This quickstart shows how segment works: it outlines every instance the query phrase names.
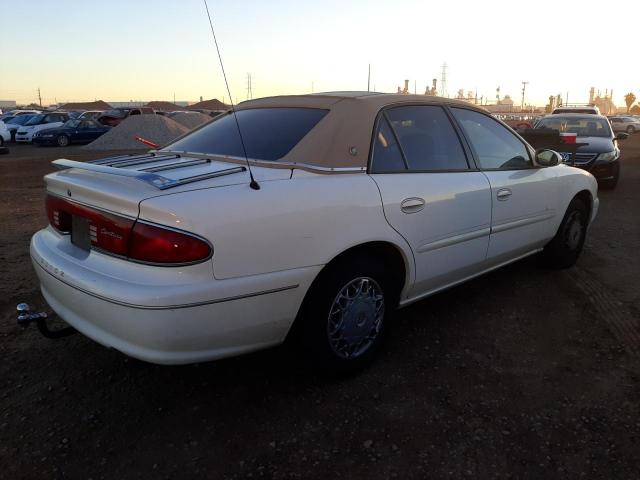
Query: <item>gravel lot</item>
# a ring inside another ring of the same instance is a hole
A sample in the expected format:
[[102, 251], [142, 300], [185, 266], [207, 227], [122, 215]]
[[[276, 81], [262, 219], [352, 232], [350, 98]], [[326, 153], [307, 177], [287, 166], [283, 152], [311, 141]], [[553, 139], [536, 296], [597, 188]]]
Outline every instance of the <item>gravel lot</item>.
[[640, 137], [639, 133], [623, 144], [623, 174], [617, 190], [600, 192], [601, 209], [577, 268], [562, 272], [547, 271], [533, 257], [433, 297], [398, 312], [390, 341], [378, 364], [358, 376], [341, 380], [318, 377], [297, 368], [287, 352], [278, 349], [226, 361], [179, 367], [156, 366], [135, 361], [79, 335], [57, 341], [46, 340], [33, 328], [24, 331], [15, 326], [14, 304], [23, 301], [44, 306], [27, 254], [30, 235], [45, 224], [42, 175], [52, 170], [49, 161], [55, 158], [89, 159], [105, 155], [72, 147], [64, 149], [11, 146], [11, 153], [0, 157], [1, 249], [2, 274], [0, 292], [0, 478], [126, 479], [131, 478], [498, 478], [563, 479], [572, 478], [635, 479], [640, 478], [640, 345], [633, 341], [640, 331]]

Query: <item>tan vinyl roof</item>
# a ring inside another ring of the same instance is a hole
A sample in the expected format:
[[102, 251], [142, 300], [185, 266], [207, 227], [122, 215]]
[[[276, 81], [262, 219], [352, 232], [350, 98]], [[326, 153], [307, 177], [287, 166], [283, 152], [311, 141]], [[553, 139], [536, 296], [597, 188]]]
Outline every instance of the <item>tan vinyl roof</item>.
[[393, 105], [440, 105], [445, 104], [485, 110], [464, 101], [423, 95], [379, 94], [364, 92], [330, 92], [321, 94], [266, 97], [241, 103], [235, 109], [240, 110], [259, 108], [277, 108], [294, 107], [328, 109], [329, 113], [284, 157], [277, 162], [273, 162], [276, 168], [278, 163], [312, 165], [326, 169], [359, 168], [366, 168], [371, 145], [374, 125], [378, 113], [382, 108]]

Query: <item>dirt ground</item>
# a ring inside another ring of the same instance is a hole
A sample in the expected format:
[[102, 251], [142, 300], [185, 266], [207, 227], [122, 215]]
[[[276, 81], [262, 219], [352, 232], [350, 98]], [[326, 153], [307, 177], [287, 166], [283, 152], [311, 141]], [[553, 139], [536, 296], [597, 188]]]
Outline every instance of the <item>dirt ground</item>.
[[23, 331], [15, 325], [15, 304], [22, 301], [45, 307], [28, 256], [28, 241], [33, 232], [45, 225], [42, 175], [52, 170], [50, 160], [60, 157], [83, 159], [92, 158], [76, 146], [64, 149], [12, 146], [11, 154], [0, 156], [0, 263], [0, 479], [259, 478], [407, 478], [640, 479], [640, 345], [634, 340], [640, 337], [640, 134], [623, 143], [622, 178], [616, 190], [600, 192], [601, 208], [577, 267], [558, 273], [543, 268], [533, 257], [418, 303], [397, 313], [389, 344], [375, 366], [355, 377], [337, 380], [315, 376], [299, 368], [282, 348], [214, 363], [177, 367], [156, 366], [129, 359], [80, 335], [52, 342], [40, 336], [33, 327]]

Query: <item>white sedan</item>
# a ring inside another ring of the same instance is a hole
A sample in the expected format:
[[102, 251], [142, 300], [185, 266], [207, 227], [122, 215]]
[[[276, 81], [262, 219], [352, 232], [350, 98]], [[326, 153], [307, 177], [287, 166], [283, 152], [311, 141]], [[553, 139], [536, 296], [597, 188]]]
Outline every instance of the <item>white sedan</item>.
[[68, 114], [64, 112], [54, 112], [50, 113], [44, 113], [35, 115], [31, 118], [23, 125], [18, 128], [15, 137], [15, 141], [21, 143], [28, 143], [32, 142], [34, 135], [39, 132], [48, 129], [62, 126], [69, 118]]
[[217, 359], [277, 345], [288, 339], [299, 344], [301, 353], [321, 367], [342, 371], [358, 368], [372, 359], [384, 335], [393, 310], [539, 251], [553, 267], [565, 268], [575, 264], [598, 206], [596, 181], [589, 172], [561, 164], [555, 151], [534, 151], [519, 135], [483, 110], [465, 102], [426, 96], [350, 93], [269, 97], [248, 102], [159, 150], [142, 155], [113, 157], [86, 163], [64, 160], [54, 162], [61, 170], [46, 176], [49, 226], [32, 236], [31, 255], [45, 299], [58, 315], [86, 336], [131, 356], [154, 363], [179, 364]]
[[11, 140], [11, 135], [7, 127], [4, 122], [0, 120], [0, 147], [7, 143]]

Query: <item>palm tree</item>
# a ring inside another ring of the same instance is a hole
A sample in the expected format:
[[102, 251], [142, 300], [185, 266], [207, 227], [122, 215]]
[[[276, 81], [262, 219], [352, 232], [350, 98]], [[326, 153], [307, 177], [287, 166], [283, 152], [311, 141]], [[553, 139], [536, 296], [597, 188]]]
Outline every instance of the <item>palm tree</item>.
[[631, 92], [629, 92], [624, 97], [627, 108], [627, 112], [629, 112], [631, 107], [636, 100], [636, 96]]

